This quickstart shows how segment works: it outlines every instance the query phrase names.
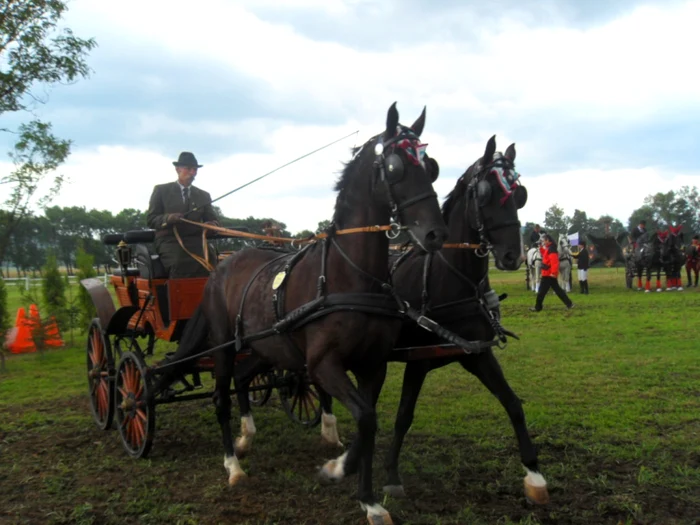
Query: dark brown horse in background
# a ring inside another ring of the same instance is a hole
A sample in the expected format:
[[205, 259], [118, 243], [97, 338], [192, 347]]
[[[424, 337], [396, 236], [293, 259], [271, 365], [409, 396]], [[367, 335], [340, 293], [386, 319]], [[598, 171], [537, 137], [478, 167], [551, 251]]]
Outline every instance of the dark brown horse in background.
[[[402, 305], [390, 291], [388, 266], [389, 240], [383, 233], [357, 233], [336, 236], [335, 231], [394, 223], [406, 227], [414, 242], [430, 253], [441, 248], [447, 232], [432, 184], [438, 173], [429, 173], [423, 158], [424, 145], [419, 140], [425, 121], [425, 110], [410, 128], [400, 125], [395, 103], [388, 111], [385, 131], [365, 143], [345, 167], [336, 187], [338, 193], [330, 236], [292, 255], [262, 249], [246, 248], [223, 260], [209, 278], [201, 304], [172, 359], [176, 361], [205, 348], [223, 347], [214, 354], [216, 383], [215, 398], [217, 417], [222, 431], [229, 485], [233, 485], [246, 476], [239, 464], [230, 427], [231, 404], [230, 391], [236, 353], [230, 342], [235, 340], [237, 349], [250, 348], [253, 354], [245, 360], [259, 365], [246, 367], [251, 377], [271, 367], [308, 373], [311, 381], [345, 405], [357, 423], [357, 438], [347, 452], [323, 466], [321, 475], [334, 481], [358, 472], [358, 498], [371, 523], [392, 523], [388, 512], [376, 503], [372, 487], [372, 463], [377, 425], [375, 406], [385, 378], [389, 354], [399, 330]], [[177, 375], [176, 369], [160, 380], [159, 390]], [[253, 425], [251, 416], [242, 408], [242, 426]], [[347, 370], [355, 374], [357, 388], [349, 378]], [[238, 377], [242, 385], [248, 380]]]
[[[413, 307], [422, 311], [426, 316], [469, 341], [484, 342], [481, 348], [460, 349], [446, 357], [412, 358], [411, 350], [405, 351], [406, 364], [400, 403], [395, 423], [394, 435], [385, 463], [388, 479], [383, 491], [397, 497], [404, 496], [404, 491], [399, 472], [399, 455], [406, 434], [412, 423], [417, 402], [425, 378], [429, 372], [455, 362], [477, 377], [505, 408], [515, 432], [526, 474], [524, 481], [526, 498], [537, 503], [546, 503], [549, 498], [546, 481], [539, 471], [537, 452], [529, 435], [521, 402], [509, 385], [492, 350], [494, 339], [503, 344], [507, 332], [500, 325], [499, 299], [490, 286], [488, 275], [488, 252], [492, 253], [498, 268], [509, 271], [517, 270], [522, 262], [522, 248], [518, 210], [525, 205], [527, 198], [526, 188], [520, 185], [514, 167], [515, 145], [508, 147], [504, 155], [495, 151], [495, 136], [488, 141], [484, 155], [465, 171], [443, 205], [443, 216], [449, 226], [448, 242], [440, 252], [434, 255], [415, 247], [394, 262], [393, 279], [397, 293]], [[436, 346], [446, 343], [434, 334], [421, 328], [411, 321], [405, 321], [395, 348]], [[323, 428], [322, 436], [337, 436], [337, 428]], [[453, 243], [470, 245], [476, 249], [449, 248]], [[326, 405], [322, 422], [325, 427], [331, 407]], [[327, 401], [322, 394], [321, 402]]]

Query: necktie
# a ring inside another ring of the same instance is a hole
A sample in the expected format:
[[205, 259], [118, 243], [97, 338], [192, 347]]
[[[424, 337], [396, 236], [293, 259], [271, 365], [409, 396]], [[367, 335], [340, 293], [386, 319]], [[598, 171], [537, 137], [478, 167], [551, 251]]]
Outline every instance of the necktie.
[[183, 191], [183, 199], [186, 209], [189, 210], [190, 202], [190, 197], [189, 192], [190, 194], [190, 189], [189, 187], [185, 187], [182, 191]]

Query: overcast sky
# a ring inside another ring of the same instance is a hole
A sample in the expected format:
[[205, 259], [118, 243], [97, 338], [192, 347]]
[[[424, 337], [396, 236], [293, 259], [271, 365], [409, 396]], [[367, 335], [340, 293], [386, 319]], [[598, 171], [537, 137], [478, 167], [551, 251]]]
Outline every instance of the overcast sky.
[[[488, 138], [495, 133], [499, 151], [516, 142], [518, 171], [529, 191], [529, 202], [520, 214], [522, 221], [542, 222], [545, 210], [556, 202], [570, 215], [579, 207], [595, 218], [607, 213], [625, 222], [648, 194], [700, 185], [697, 157], [700, 144], [700, 94], [696, 55], [700, 45], [700, 1], [570, 0], [401, 0], [200, 0], [194, 4], [160, 0], [72, 0], [64, 22], [83, 38], [94, 37], [99, 45], [88, 58], [94, 72], [89, 79], [50, 90], [48, 104], [37, 109], [39, 117], [52, 121], [57, 135], [74, 140], [73, 153], [61, 171], [71, 180], [53, 204], [119, 211], [127, 207], [146, 209], [154, 184], [176, 180], [172, 162], [182, 150], [193, 151], [203, 165], [194, 184], [217, 196], [307, 152], [358, 129], [359, 134], [220, 201], [227, 217], [271, 216], [286, 223], [291, 232], [315, 228], [319, 220], [331, 219], [335, 196], [332, 187], [352, 148], [384, 129], [387, 108], [396, 100], [402, 123], [409, 125], [427, 105], [427, 122], [422, 138], [442, 168], [436, 188], [442, 200], [466, 168], [482, 154]], [[0, 170], [6, 171], [10, 137], [0, 135]], [[3, 116], [0, 128], [16, 126], [27, 115]]]

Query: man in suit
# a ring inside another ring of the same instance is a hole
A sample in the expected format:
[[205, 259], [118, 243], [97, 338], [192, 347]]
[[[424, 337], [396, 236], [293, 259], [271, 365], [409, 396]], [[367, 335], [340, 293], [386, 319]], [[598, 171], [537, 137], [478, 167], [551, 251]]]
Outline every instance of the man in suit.
[[531, 232], [530, 241], [531, 246], [536, 246], [538, 242], [539, 243], [541, 236], [542, 235], [546, 233], [545, 231], [541, 231], [540, 226], [539, 224], [536, 224], [532, 233]]
[[637, 244], [637, 240], [645, 233], [646, 233], [646, 221], [642, 220], [639, 224], [632, 232], [631, 236], [633, 243], [633, 244], [636, 249]]
[[[202, 228], [179, 221], [183, 218], [197, 222], [219, 225], [218, 219], [212, 207], [210, 194], [192, 185], [198, 169], [202, 167], [191, 152], [182, 152], [177, 161], [173, 162], [177, 175], [177, 181], [155, 186], [150, 199], [147, 221], [149, 227], [156, 230], [155, 248], [170, 278], [197, 277], [208, 277], [209, 271], [183, 250], [175, 236], [175, 228], [187, 250], [203, 258]], [[212, 265], [216, 265], [216, 255], [210, 252], [208, 260]]]

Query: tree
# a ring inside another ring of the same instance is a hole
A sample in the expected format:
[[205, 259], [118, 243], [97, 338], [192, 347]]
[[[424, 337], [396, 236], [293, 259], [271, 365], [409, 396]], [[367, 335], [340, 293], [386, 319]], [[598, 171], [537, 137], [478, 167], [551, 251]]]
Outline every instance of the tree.
[[60, 273], [55, 255], [52, 253], [48, 256], [44, 272], [44, 278], [42, 290], [44, 300], [47, 310], [47, 315], [55, 317], [57, 322], [61, 328], [65, 327], [66, 323], [65, 315], [67, 307], [65, 294], [66, 284]]
[[[89, 325], [91, 321], [96, 315], [96, 310], [93, 302], [88, 292], [83, 286], [79, 286], [78, 297], [78, 326], [87, 331]], [[76, 264], [78, 271], [77, 273], [79, 281], [96, 276], [96, 272], [94, 268], [94, 256], [87, 254], [80, 244], [76, 256]]]
[[319, 233], [326, 231], [330, 226], [332, 222], [331, 220], [323, 220], [319, 222], [317, 227], [316, 232]]
[[[87, 53], [97, 45], [93, 39], [85, 40], [75, 37], [69, 28], [59, 29], [58, 24], [68, 7], [62, 0], [14, 0], [4, 2], [0, 17], [0, 117], [6, 113], [31, 112], [36, 106], [48, 101], [36, 91], [57, 84], [71, 83], [88, 76], [90, 71], [85, 60]], [[3, 206], [7, 212], [0, 215], [0, 261], [4, 260], [11, 236], [19, 223], [25, 218], [32, 205], [45, 206], [59, 192], [63, 182], [63, 176], [54, 172], [69, 156], [71, 142], [54, 137], [50, 123], [34, 120], [20, 126], [16, 132], [2, 127], [0, 131], [16, 133], [17, 139], [9, 155], [15, 167], [11, 172], [0, 176], [0, 183], [10, 186], [9, 196]], [[48, 190], [41, 190], [48, 178], [52, 183]]]
[[555, 203], [545, 212], [545, 219], [543, 226], [547, 233], [553, 236], [556, 240], [558, 236], [567, 232], [569, 228], [570, 221], [569, 217], [564, 214], [564, 210]]
[[575, 209], [569, 225], [568, 233], [579, 233], [582, 238], [585, 234], [589, 232], [590, 228], [590, 222], [585, 211]]

